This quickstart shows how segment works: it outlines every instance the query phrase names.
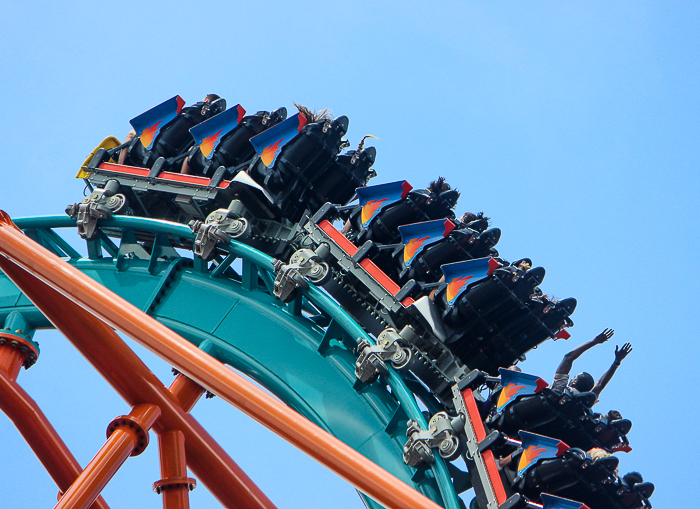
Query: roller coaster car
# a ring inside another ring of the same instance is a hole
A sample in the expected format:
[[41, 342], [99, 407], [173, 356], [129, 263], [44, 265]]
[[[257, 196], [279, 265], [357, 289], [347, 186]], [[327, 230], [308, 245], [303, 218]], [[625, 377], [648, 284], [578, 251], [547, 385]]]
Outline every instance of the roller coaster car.
[[374, 244], [390, 245], [397, 244], [402, 240], [398, 228], [405, 225], [441, 219], [455, 219], [453, 209], [459, 197], [459, 193], [453, 189], [436, 194], [428, 190], [412, 190], [412, 186], [405, 180], [356, 190], [361, 203], [351, 211], [348, 217], [352, 229], [348, 237], [360, 246], [370, 239]]
[[532, 500], [536, 500], [541, 497], [542, 492], [552, 493], [562, 497], [583, 502], [591, 509], [648, 509], [652, 507], [649, 499], [655, 487], [650, 483], [639, 483], [629, 486], [617, 476], [615, 471], [619, 463], [618, 459], [614, 457], [601, 458], [594, 461], [580, 449], [571, 449], [558, 458], [546, 459], [539, 462], [527, 471], [521, 480], [514, 486], [516, 490]]
[[[511, 455], [511, 459], [503, 468], [501, 476], [506, 486], [531, 501], [547, 500], [551, 494], [585, 503], [591, 509], [634, 509], [650, 507], [647, 498], [637, 497], [634, 501], [626, 485], [638, 486], [641, 476], [636, 473], [628, 474], [626, 483], [617, 476], [618, 458], [611, 456], [595, 459], [580, 449], [571, 449], [564, 441], [527, 432], [520, 432], [521, 448]], [[636, 493], [649, 496], [653, 490], [652, 486], [639, 486]], [[580, 507], [576, 504], [566, 505], [562, 507]]]
[[[534, 394], [521, 392], [505, 405], [499, 405], [497, 412], [487, 420], [487, 426], [513, 437], [520, 431], [534, 432], [556, 438], [574, 446], [587, 450], [596, 447], [612, 452], [621, 450], [630, 451], [629, 443], [625, 435], [631, 427], [631, 422], [625, 419], [609, 422], [603, 417], [594, 414], [589, 410], [596, 400], [596, 394], [588, 392], [582, 393], [568, 391], [561, 395], [545, 388]], [[522, 381], [517, 381], [516, 388], [524, 385]], [[517, 375], [508, 375], [513, 377], [517, 379]], [[512, 385], [506, 391], [512, 390]]]
[[[538, 268], [526, 272], [510, 267], [497, 269], [487, 278], [468, 285], [466, 290], [457, 297], [450, 297], [449, 283], [438, 291], [436, 300], [443, 310], [443, 321], [451, 330], [445, 340], [455, 354], [471, 367], [493, 374], [502, 366], [507, 366], [518, 360], [528, 351], [549, 338], [562, 336], [560, 329], [551, 329], [536, 315], [527, 308], [533, 299], [522, 300], [523, 296], [535, 293], [544, 276], [544, 269]], [[523, 315], [517, 327], [509, 327], [509, 321], [500, 318], [504, 315]], [[560, 327], [574, 323], [567, 319]], [[567, 311], [572, 310], [567, 306]]]
[[481, 319], [488, 321], [501, 315], [510, 306], [522, 307], [528, 298], [543, 281], [546, 269], [539, 267], [526, 272], [510, 266], [496, 268], [488, 279], [477, 281], [468, 286], [466, 291], [450, 304], [449, 293], [446, 288], [438, 293], [437, 301], [441, 308], [445, 310], [444, 317], [445, 323], [457, 330]]
[[225, 178], [232, 178], [244, 163], [251, 160], [255, 154], [255, 149], [250, 142], [251, 138], [276, 125], [287, 118], [287, 108], [280, 108], [272, 112], [260, 111], [253, 115], [243, 116], [245, 112], [242, 107], [238, 105], [190, 129], [191, 133], [197, 143], [188, 158], [188, 163], [193, 174], [199, 175], [211, 178], [221, 166], [226, 167]]
[[331, 266], [335, 276], [323, 288], [370, 333], [379, 336], [389, 327], [401, 331], [402, 341], [412, 349], [415, 361], [409, 369], [430, 388], [441, 401], [452, 401], [451, 388], [453, 381], [466, 373], [466, 368], [440, 340], [440, 313], [431, 309], [432, 301], [426, 296], [415, 301], [411, 296], [412, 284], [400, 287], [384, 273], [367, 255], [366, 246], [358, 248], [331, 224], [326, 217], [337, 217], [337, 207], [327, 204], [302, 225], [308, 236], [304, 242], [314, 248], [326, 244], [334, 261]]
[[[330, 166], [335, 168], [334, 163], [343, 145], [342, 138], [347, 131], [349, 121], [344, 115], [332, 121], [328, 120], [307, 124], [305, 116], [298, 114], [251, 139], [259, 155], [250, 165], [249, 172], [253, 179], [265, 188], [272, 198], [274, 207], [280, 215], [294, 222], [299, 221], [306, 211], [316, 212], [327, 200], [316, 191], [313, 184], [320, 185]], [[369, 158], [371, 150], [364, 159], [365, 165]]]
[[611, 505], [601, 505], [597, 504], [599, 498], [609, 499], [601, 483], [612, 483], [614, 478], [613, 474], [620, 461], [615, 457], [604, 458], [594, 461], [583, 451], [579, 449], [570, 449], [558, 457], [539, 460], [529, 468], [514, 484], [514, 489], [532, 500], [537, 501], [544, 492], [586, 503], [592, 509], [600, 509], [616, 507], [613, 500]]
[[[487, 426], [513, 436], [521, 430], [535, 432], [561, 439], [556, 433], [548, 433], [545, 431], [557, 430], [578, 418], [586, 415], [586, 411], [595, 400], [595, 396], [588, 396], [593, 393], [582, 393], [565, 397], [547, 388], [537, 394], [520, 396], [503, 410], [492, 417]], [[556, 420], [560, 421], [553, 426], [547, 426], [546, 430], [540, 429]]]
[[404, 283], [411, 279], [422, 282], [436, 282], [441, 278], [440, 267], [443, 265], [471, 259], [486, 258], [494, 253], [490, 250], [499, 242], [501, 231], [497, 228], [487, 230], [482, 233], [466, 227], [460, 230], [454, 229], [445, 237], [416, 255], [407, 267], [399, 261], [401, 268], [399, 276], [399, 283]]
[[191, 147], [192, 140], [189, 130], [198, 124], [227, 109], [225, 99], [219, 99], [211, 103], [199, 102], [192, 106], [184, 108], [184, 101], [179, 95], [134, 118], [130, 122], [137, 135], [128, 146], [121, 150], [127, 150], [126, 165], [148, 168], [152, 168], [158, 158], [165, 158], [164, 169], [168, 169], [173, 163], [175, 158]]

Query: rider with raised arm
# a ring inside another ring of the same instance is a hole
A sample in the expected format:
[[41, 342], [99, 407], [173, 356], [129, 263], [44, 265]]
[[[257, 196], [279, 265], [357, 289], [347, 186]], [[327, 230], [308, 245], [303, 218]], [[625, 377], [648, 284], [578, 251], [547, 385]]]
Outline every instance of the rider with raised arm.
[[598, 398], [600, 394], [605, 387], [612, 378], [617, 369], [620, 365], [621, 361], [632, 351], [631, 343], [625, 343], [622, 347], [616, 346], [615, 354], [615, 360], [607, 371], [603, 374], [594, 387], [591, 392], [594, 392]]
[[555, 392], [562, 394], [568, 386], [570, 388], [580, 392], [594, 392], [597, 397], [610, 380], [623, 359], [627, 356], [632, 349], [630, 343], [623, 344], [622, 348], [616, 347], [615, 356], [615, 361], [595, 385], [592, 375], [584, 372], [577, 375], [569, 382], [569, 375], [574, 361], [592, 347], [607, 341], [614, 335], [614, 330], [610, 329], [606, 329], [592, 340], [581, 345], [565, 355], [555, 374], [553, 383], [551, 389]]

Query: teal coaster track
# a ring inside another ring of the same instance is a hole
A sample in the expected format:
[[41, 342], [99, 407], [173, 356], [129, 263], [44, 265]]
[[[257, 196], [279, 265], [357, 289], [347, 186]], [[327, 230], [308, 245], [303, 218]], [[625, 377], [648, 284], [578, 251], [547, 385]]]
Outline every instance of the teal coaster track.
[[[100, 228], [121, 239], [118, 246], [102, 230], [95, 239], [87, 241], [88, 256], [84, 257], [56, 233], [56, 229], [75, 228], [76, 221], [64, 215], [16, 219], [16, 223], [26, 234], [106, 287], [127, 300], [220, 361], [246, 374], [300, 413], [429, 498], [449, 509], [459, 509], [460, 503], [452, 477], [460, 484], [460, 492], [469, 487], [468, 479], [460, 478], [437, 454], [431, 467], [415, 469], [403, 463], [402, 451], [406, 442], [405, 423], [410, 418], [426, 429], [427, 423], [416, 399], [432, 414], [441, 409], [434, 398], [411, 374], [398, 373], [390, 367], [382, 383], [364, 384], [355, 377], [356, 355], [351, 351], [359, 337], [373, 344], [373, 339], [326, 293], [311, 284], [286, 305], [273, 296], [273, 258], [235, 240], [220, 247], [228, 254], [209, 264], [196, 257], [183, 256], [171, 246], [192, 243], [194, 235], [189, 227], [176, 223], [138, 217], [118, 216], [100, 221]], [[34, 329], [52, 328], [51, 324], [4, 274], [0, 274], [0, 320], [4, 321], [12, 312], [19, 312]], [[149, 254], [136, 240], [145, 235], [153, 238], [153, 248]], [[363, 497], [370, 507], [381, 507], [368, 497]]]

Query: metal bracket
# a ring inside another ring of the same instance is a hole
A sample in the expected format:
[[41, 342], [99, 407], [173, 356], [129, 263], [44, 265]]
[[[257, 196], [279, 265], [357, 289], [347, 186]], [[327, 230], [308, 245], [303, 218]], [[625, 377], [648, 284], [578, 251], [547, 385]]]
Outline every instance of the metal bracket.
[[194, 243], [194, 253], [201, 258], [208, 261], [213, 255], [216, 245], [220, 243], [228, 243], [231, 239], [242, 235], [248, 227], [248, 223], [246, 219], [233, 215], [229, 209], [219, 209], [210, 213], [204, 222], [197, 220], [190, 221], [189, 226], [196, 235]]
[[297, 250], [291, 257], [287, 265], [279, 259], [274, 261], [274, 270], [276, 274], [273, 292], [276, 297], [284, 302], [288, 302], [293, 299], [297, 288], [308, 288], [308, 280], [320, 286], [326, 283], [332, 275], [329, 264], [323, 260], [329, 253], [327, 244], [321, 244], [315, 251], [305, 248]]
[[[316, 244], [324, 243], [328, 244], [331, 253], [336, 260], [337, 265], [344, 271], [358, 278], [366, 287], [381, 306], [392, 312], [397, 312], [404, 307], [401, 302], [392, 294], [371, 276], [363, 266], [343, 249], [330, 234], [325, 231], [312, 220], [306, 222], [303, 227], [309, 235], [309, 238]], [[343, 236], [336, 230], [338, 237]]]
[[[480, 437], [480, 432], [485, 434], [480, 416], [473, 412], [470, 412], [462, 392], [471, 386], [476, 385], [485, 374], [474, 370], [460, 383], [455, 383], [452, 387], [454, 407], [462, 422], [462, 427], [459, 431], [463, 435], [466, 454], [474, 463], [474, 471], [469, 467], [470, 474], [478, 498], [484, 496], [486, 504], [485, 509], [499, 509], [498, 497], [494, 483], [501, 483], [500, 478], [492, 479], [484, 455], [491, 454], [487, 449], [494, 437], [492, 435]], [[504, 502], [509, 504], [509, 499]]]
[[405, 463], [415, 468], [425, 463], [435, 463], [435, 458], [433, 449], [437, 449], [440, 456], [449, 461], [456, 459], [462, 450], [458, 432], [455, 428], [463, 428], [464, 422], [460, 416], [452, 418], [445, 412], [439, 412], [430, 419], [427, 430], [422, 430], [417, 422], [412, 420], [408, 421], [407, 435], [408, 439], [403, 450], [403, 458]]
[[363, 338], [359, 338], [356, 350], [358, 357], [356, 362], [355, 373], [359, 380], [366, 383], [371, 383], [375, 381], [379, 374], [387, 374], [388, 370], [386, 364], [387, 361], [391, 363], [394, 368], [398, 370], [407, 370], [412, 359], [412, 354], [411, 349], [403, 345], [402, 337], [394, 328], [387, 328], [378, 337], [377, 344], [373, 345]]
[[89, 240], [95, 237], [98, 220], [108, 218], [116, 213], [126, 211], [128, 207], [128, 203], [125, 196], [116, 192], [119, 190], [119, 183], [115, 180], [109, 180], [104, 188], [94, 190], [78, 204], [69, 205], [66, 209], [66, 213], [71, 217], [77, 219], [78, 234], [85, 240]]

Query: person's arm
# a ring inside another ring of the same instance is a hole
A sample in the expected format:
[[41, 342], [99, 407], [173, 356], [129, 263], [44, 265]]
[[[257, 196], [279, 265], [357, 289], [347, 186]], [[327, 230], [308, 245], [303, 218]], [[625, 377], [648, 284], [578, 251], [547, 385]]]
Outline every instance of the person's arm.
[[[120, 151], [118, 159], [118, 164], [123, 165], [125, 161], [128, 151], [128, 147], [123, 147]], [[136, 136], [136, 132], [135, 130], [131, 130], [127, 135], [124, 142], [123, 143], [125, 144], [129, 142]]]
[[[433, 301], [435, 301], [435, 296], [437, 292], [439, 287], [434, 287], [429, 294], [429, 299]], [[443, 282], [445, 281], [445, 277], [444, 275], [440, 278], [439, 282]]]
[[592, 390], [598, 397], [602, 391], [614, 375], [621, 362], [632, 350], [631, 343], [625, 343], [622, 347], [616, 346], [615, 355], [615, 360], [607, 371], [602, 376], [598, 381]]
[[190, 156], [186, 157], [185, 157], [182, 164], [180, 173], [185, 174], [190, 174], [189, 157]]
[[556, 374], [561, 375], [568, 375], [572, 367], [574, 361], [585, 352], [594, 346], [605, 342], [613, 336], [614, 330], [610, 329], [606, 329], [592, 340], [581, 345], [565, 355], [562, 361], [557, 369]]

